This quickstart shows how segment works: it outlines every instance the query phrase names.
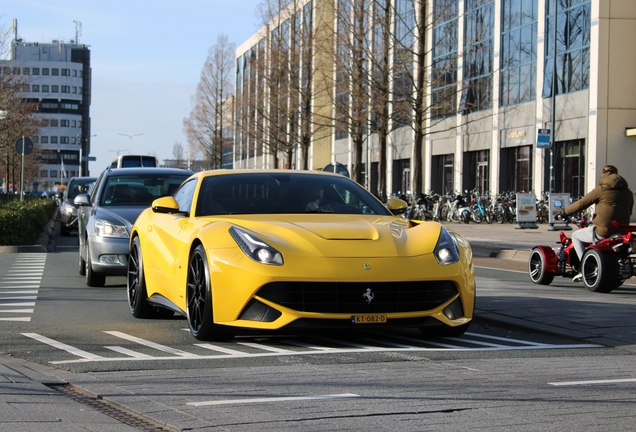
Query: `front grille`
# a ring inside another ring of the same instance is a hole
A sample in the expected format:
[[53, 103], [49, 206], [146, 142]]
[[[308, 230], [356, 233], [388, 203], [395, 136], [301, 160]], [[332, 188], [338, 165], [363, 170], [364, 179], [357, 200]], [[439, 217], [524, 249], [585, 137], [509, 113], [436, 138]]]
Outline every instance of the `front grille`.
[[[454, 297], [458, 293], [455, 284], [449, 281], [418, 281], [414, 282], [374, 282], [370, 283], [308, 282], [285, 282], [271, 283], [264, 286], [258, 291], [257, 295], [272, 302], [291, 309], [304, 312], [333, 313], [382, 313], [428, 311], [438, 307]], [[371, 301], [367, 302], [370, 296], [374, 296]]]

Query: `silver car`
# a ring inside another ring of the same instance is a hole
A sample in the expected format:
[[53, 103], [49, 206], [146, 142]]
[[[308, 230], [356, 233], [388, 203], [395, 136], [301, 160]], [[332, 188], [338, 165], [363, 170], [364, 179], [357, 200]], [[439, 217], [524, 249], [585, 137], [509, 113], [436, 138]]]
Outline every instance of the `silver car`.
[[79, 256], [79, 273], [86, 277], [86, 285], [93, 287], [104, 286], [106, 276], [126, 275], [129, 251], [129, 236], [131, 228], [140, 213], [151, 205], [155, 199], [172, 194], [192, 173], [188, 170], [169, 168], [128, 168], [116, 169], [108, 168], [99, 176], [90, 194], [79, 194], [73, 202], [79, 206], [78, 218]]

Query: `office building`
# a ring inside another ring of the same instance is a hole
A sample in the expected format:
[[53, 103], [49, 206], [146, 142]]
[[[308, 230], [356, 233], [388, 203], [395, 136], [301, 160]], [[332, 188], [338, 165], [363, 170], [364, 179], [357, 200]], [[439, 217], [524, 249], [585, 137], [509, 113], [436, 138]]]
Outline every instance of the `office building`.
[[[615, 164], [622, 175], [636, 187], [636, 166], [629, 161], [636, 159], [636, 91], [633, 81], [636, 59], [626, 49], [636, 38], [636, 0], [319, 0], [292, 2], [293, 10], [283, 11], [236, 50], [236, 99], [251, 99], [250, 107], [271, 103], [271, 88], [264, 84], [280, 56], [270, 49], [283, 34], [286, 59], [303, 46], [302, 27], [309, 24], [316, 35], [333, 33], [331, 45], [311, 40], [314, 62], [289, 65], [287, 76], [311, 77], [313, 88], [332, 87], [331, 91], [314, 93], [312, 109], [316, 112], [332, 110], [332, 129], [315, 131], [308, 149], [309, 169], [320, 169], [335, 162], [345, 165], [352, 174], [356, 168], [356, 153], [352, 131], [338, 125], [338, 104], [354, 112], [351, 77], [344, 76], [342, 65], [353, 64], [362, 54], [369, 70], [369, 89], [378, 57], [372, 55], [386, 31], [391, 34], [388, 64], [394, 73], [388, 74], [391, 98], [388, 114], [388, 145], [380, 147], [372, 89], [369, 95], [361, 156], [363, 177], [358, 180], [374, 192], [378, 187], [378, 163], [385, 165], [386, 193], [433, 190], [439, 193], [478, 189], [483, 192], [532, 191], [538, 195], [546, 191], [569, 193], [575, 199], [596, 186], [604, 164]], [[237, 104], [237, 121], [248, 123], [235, 132], [234, 167], [274, 167], [275, 146], [262, 145], [278, 123], [262, 118]], [[415, 99], [418, 87], [422, 89], [421, 140], [417, 141], [416, 114], [396, 102]], [[300, 140], [291, 150], [285, 146], [278, 150], [279, 158], [292, 154], [291, 162], [278, 167], [301, 168]], [[355, 41], [358, 33], [365, 34], [367, 51], [355, 51], [340, 41]], [[361, 9], [366, 13], [356, 34], [355, 16]], [[264, 124], [260, 133], [245, 133], [251, 128], [258, 131], [259, 121]], [[379, 25], [388, 10], [387, 27]], [[313, 74], [307, 75], [304, 67], [312, 67]], [[288, 124], [288, 134], [298, 128]], [[327, 103], [325, 94], [336, 95]], [[337, 59], [344, 54], [349, 63]], [[338, 36], [350, 31], [349, 38]], [[422, 179], [416, 178], [417, 165]]]
[[18, 95], [38, 104], [38, 109], [34, 116], [41, 120], [41, 125], [31, 138], [35, 146], [39, 147], [39, 175], [31, 180], [33, 184], [25, 183], [25, 190], [53, 191], [57, 185], [68, 183], [70, 176], [89, 175], [87, 162], [81, 162], [83, 157], [90, 154], [91, 122], [90, 118], [91, 86], [90, 51], [86, 45], [58, 40], [54, 40], [50, 43], [26, 42], [18, 38], [17, 25], [14, 20], [14, 38], [10, 43], [8, 60], [0, 62], [2, 73], [16, 75], [21, 84], [21, 90]]

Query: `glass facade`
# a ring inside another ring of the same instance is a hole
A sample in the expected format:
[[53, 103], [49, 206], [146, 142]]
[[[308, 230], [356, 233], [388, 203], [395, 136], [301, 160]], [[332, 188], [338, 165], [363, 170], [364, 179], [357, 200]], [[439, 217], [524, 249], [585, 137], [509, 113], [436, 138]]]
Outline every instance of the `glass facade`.
[[[556, 94], [564, 94], [589, 88], [590, 51], [590, 30], [591, 24], [590, 17], [591, 9], [590, 0], [546, 0], [546, 35], [545, 70], [543, 86], [543, 97], [552, 97], [553, 77], [556, 77]], [[556, 71], [555, 68], [555, 46], [556, 48]], [[555, 32], [555, 15], [556, 17], [556, 35]]]
[[502, 0], [501, 38], [500, 57], [501, 61], [500, 88], [500, 106], [514, 105], [535, 100], [536, 86], [537, 36], [538, 0]]
[[457, 72], [458, 32], [458, 0], [435, 0], [433, 14], [433, 35], [431, 97], [431, 114], [434, 119], [445, 118], [456, 114]]
[[465, 0], [464, 25], [463, 85], [460, 109], [464, 114], [487, 109], [492, 108], [492, 81], [494, 46], [494, 0]]

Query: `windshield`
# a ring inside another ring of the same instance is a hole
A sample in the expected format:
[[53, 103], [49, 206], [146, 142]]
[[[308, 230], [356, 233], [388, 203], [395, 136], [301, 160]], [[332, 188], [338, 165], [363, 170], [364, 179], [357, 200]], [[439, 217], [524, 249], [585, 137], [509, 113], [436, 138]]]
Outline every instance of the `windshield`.
[[390, 215], [391, 213], [380, 202], [361, 186], [345, 177], [335, 176], [282, 173], [241, 173], [206, 177], [201, 186], [197, 205], [196, 216], [228, 214], [260, 214], [305, 213], [367, 214]]
[[139, 174], [137, 175], [122, 175], [109, 177], [103, 190], [100, 202], [100, 206], [150, 206], [155, 199], [172, 194], [184, 180], [188, 178], [190, 174], [168, 174], [164, 175], [154, 174]]
[[75, 180], [70, 184], [68, 189], [67, 196], [69, 200], [73, 200], [77, 195], [87, 193], [90, 185], [95, 182], [95, 178], [80, 180]]

